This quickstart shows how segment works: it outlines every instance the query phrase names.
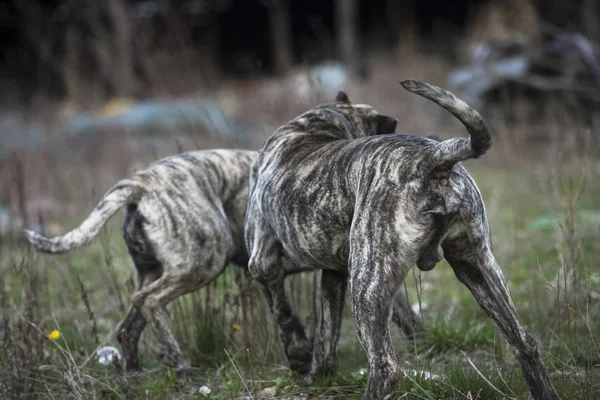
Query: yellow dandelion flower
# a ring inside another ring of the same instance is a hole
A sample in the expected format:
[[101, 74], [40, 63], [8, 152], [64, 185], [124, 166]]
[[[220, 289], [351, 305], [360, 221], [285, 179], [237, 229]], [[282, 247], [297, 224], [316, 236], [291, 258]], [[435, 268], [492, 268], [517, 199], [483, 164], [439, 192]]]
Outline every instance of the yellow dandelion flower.
[[232, 327], [234, 330], [241, 330], [241, 326], [237, 325], [238, 324], [233, 324]]
[[48, 338], [54, 341], [58, 340], [61, 337], [61, 333], [57, 330], [53, 330], [48, 336]]

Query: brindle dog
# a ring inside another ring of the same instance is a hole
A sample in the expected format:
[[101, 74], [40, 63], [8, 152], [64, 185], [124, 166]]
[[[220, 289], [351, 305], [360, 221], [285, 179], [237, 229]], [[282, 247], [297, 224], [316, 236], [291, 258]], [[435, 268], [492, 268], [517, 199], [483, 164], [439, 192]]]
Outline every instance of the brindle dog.
[[[484, 155], [491, 145], [491, 138], [486, 125], [478, 113], [449, 92], [425, 83], [405, 81], [404, 88], [431, 100], [448, 110], [465, 125], [471, 137], [439, 141], [422, 137], [395, 134], [372, 137], [374, 127], [366, 118], [373, 110], [365, 105], [353, 105], [342, 95], [337, 103], [323, 105], [304, 113], [281, 127], [265, 143], [250, 175], [249, 201], [245, 225], [245, 238], [250, 257], [249, 272], [261, 283], [279, 328], [286, 355], [292, 368], [317, 374], [334, 366], [345, 290], [349, 279], [354, 321], [358, 337], [368, 356], [369, 376], [364, 399], [383, 399], [398, 379], [400, 371], [392, 345], [388, 326], [393, 300], [410, 268], [415, 264], [423, 270], [430, 270], [444, 257], [506, 338], [522, 368], [532, 396], [536, 399], [557, 399], [534, 338], [528, 334], [518, 318], [501, 270], [492, 253], [486, 212], [480, 191], [460, 161]], [[322, 269], [322, 313], [311, 353], [303, 327], [291, 307], [284, 289], [284, 277], [296, 269]], [[332, 110], [356, 122], [351, 140], [344, 128], [327, 117]]]
[[165, 362], [185, 370], [187, 364], [169, 326], [165, 308], [166, 304], [211, 282], [219, 276], [230, 262], [246, 268], [248, 259], [243, 239], [243, 224], [247, 203], [248, 173], [257, 156], [257, 152], [242, 150], [206, 150], [184, 153], [159, 160], [130, 177], [115, 184], [80, 226], [62, 236], [50, 239], [28, 230], [28, 238], [37, 250], [47, 253], [66, 253], [89, 243], [100, 231], [102, 227], [119, 209], [126, 206], [123, 236], [136, 270], [135, 287], [130, 308], [117, 328], [117, 338], [121, 345], [125, 370], [136, 370], [140, 368], [137, 348], [141, 333], [148, 321], [158, 342]]

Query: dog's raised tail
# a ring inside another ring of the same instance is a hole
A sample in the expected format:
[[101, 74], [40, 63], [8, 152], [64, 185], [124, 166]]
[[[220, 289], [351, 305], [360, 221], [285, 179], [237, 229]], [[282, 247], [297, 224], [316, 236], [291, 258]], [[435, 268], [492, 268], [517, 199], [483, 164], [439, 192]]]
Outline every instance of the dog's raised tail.
[[29, 230], [25, 230], [28, 239], [36, 249], [41, 252], [55, 254], [66, 253], [90, 243], [98, 234], [107, 221], [120, 209], [133, 198], [140, 193], [140, 187], [130, 180], [126, 179], [116, 184], [105, 194], [104, 198], [100, 201], [89, 215], [78, 227], [63, 235], [52, 238], [48, 238], [36, 232]]
[[409, 80], [400, 82], [405, 89], [428, 99], [434, 102], [447, 110], [460, 120], [470, 134], [470, 138], [455, 138], [439, 142], [434, 148], [431, 158], [431, 164], [434, 168], [443, 165], [451, 165], [461, 161], [473, 158], [477, 158], [487, 152], [491, 146], [492, 140], [487, 125], [479, 113], [463, 101], [450, 92], [433, 85], [418, 81]]

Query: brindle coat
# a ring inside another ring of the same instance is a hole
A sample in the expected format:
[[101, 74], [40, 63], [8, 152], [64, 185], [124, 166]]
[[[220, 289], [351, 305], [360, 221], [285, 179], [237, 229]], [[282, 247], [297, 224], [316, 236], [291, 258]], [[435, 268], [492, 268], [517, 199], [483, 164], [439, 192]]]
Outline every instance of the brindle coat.
[[[368, 356], [369, 376], [364, 399], [383, 399], [399, 377], [400, 371], [391, 342], [388, 328], [392, 301], [412, 265], [428, 271], [444, 257], [506, 338], [522, 368], [532, 396], [536, 399], [557, 399], [534, 338], [527, 333], [518, 318], [501, 270], [492, 253], [485, 207], [477, 186], [460, 161], [478, 157], [490, 148], [491, 138], [486, 125], [478, 113], [449, 92], [425, 83], [407, 81], [402, 84], [408, 90], [434, 101], [457, 117], [469, 131], [470, 137], [439, 141], [427, 138], [397, 134], [368, 137], [378, 132], [368, 117], [374, 113], [370, 107], [352, 104], [342, 95], [337, 103], [320, 106], [301, 115], [281, 127], [266, 141], [251, 172], [245, 238], [250, 257], [249, 271], [262, 285], [280, 329], [281, 338], [291, 367], [302, 372], [318, 373], [334, 366], [344, 292], [349, 279], [354, 321], [358, 337]], [[322, 314], [311, 354], [303, 327], [290, 306], [283, 284], [285, 276], [296, 269], [322, 269]], [[343, 128], [326, 118], [328, 108], [345, 115], [351, 123], [354, 135], [350, 141]]]
[[165, 305], [180, 296], [192, 292], [216, 279], [230, 262], [246, 268], [248, 259], [243, 239], [243, 224], [247, 203], [248, 173], [257, 156], [257, 152], [242, 150], [207, 150], [184, 153], [160, 160], [113, 186], [81, 225], [65, 235], [50, 239], [28, 230], [28, 238], [37, 250], [48, 253], [65, 253], [87, 244], [99, 233], [103, 225], [122, 207], [126, 206], [123, 236], [136, 270], [135, 288], [132, 298], [132, 305], [117, 329], [117, 337], [121, 345], [125, 368], [132, 371], [140, 368], [137, 349], [139, 340], [147, 321], [158, 341], [165, 361], [182, 369], [187, 366], [181, 351], [168, 325]]

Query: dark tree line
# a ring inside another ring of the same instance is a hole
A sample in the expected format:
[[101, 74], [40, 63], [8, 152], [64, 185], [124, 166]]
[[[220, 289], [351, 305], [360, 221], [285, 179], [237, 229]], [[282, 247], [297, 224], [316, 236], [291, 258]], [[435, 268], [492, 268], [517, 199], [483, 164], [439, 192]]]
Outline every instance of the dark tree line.
[[[461, 30], [474, 7], [485, 0], [302, 0], [50, 0], [5, 0], [0, 6], [0, 34], [4, 75], [9, 77], [15, 92], [24, 103], [40, 92], [57, 97], [72, 97], [85, 100], [92, 90], [94, 96], [121, 96], [142, 95], [159, 80], [183, 67], [196, 74], [200, 84], [209, 85], [228, 75], [242, 76], [255, 73], [284, 73], [294, 65], [333, 57], [343, 60], [358, 77], [365, 72], [364, 61], [370, 52], [385, 51], [396, 46], [415, 32], [424, 40], [434, 39], [434, 24], [441, 19]], [[597, 0], [532, 0], [542, 19], [560, 28], [583, 30], [591, 39], [600, 40], [599, 15], [600, 7]], [[451, 38], [443, 37], [444, 43], [451, 43]], [[509, 2], [514, 0], [494, 0], [498, 2]]]

